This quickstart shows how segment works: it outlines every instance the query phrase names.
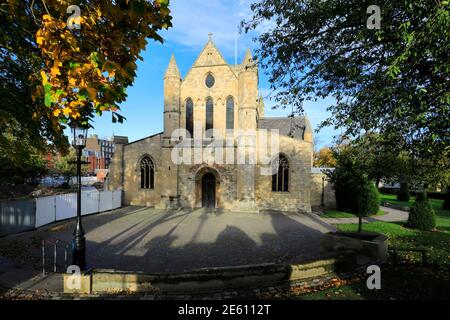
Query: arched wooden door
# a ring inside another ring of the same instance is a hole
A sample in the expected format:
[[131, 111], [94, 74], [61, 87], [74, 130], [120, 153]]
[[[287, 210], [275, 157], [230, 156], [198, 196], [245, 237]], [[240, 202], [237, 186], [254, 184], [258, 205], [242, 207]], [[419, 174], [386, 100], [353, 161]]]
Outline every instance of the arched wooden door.
[[215, 198], [216, 180], [215, 176], [211, 173], [207, 173], [203, 175], [202, 180], [202, 207], [213, 208], [215, 208], [215, 204], [216, 200]]

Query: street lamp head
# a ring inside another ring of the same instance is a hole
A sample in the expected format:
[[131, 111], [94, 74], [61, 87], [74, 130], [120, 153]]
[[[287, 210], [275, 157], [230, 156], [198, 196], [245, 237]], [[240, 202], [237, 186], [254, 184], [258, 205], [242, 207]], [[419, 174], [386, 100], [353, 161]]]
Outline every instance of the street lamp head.
[[82, 125], [75, 123], [73, 123], [69, 126], [71, 127], [72, 137], [72, 147], [82, 149], [86, 146], [86, 142], [88, 130], [88, 126]]

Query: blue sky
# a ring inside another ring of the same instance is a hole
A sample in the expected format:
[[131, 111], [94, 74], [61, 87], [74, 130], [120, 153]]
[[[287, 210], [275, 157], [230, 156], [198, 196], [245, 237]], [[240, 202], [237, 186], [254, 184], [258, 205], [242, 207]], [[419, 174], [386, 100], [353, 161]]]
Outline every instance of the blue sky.
[[[234, 64], [235, 56], [235, 38], [240, 21], [250, 16], [250, 0], [170, 0], [173, 19], [173, 27], [167, 31], [161, 33], [165, 40], [164, 45], [150, 41], [142, 55], [145, 61], [139, 61], [137, 76], [133, 85], [127, 89], [128, 98], [121, 106], [121, 114], [128, 119], [122, 124], [112, 124], [110, 113], [104, 113], [102, 117], [95, 117], [94, 128], [90, 133], [95, 133], [102, 137], [109, 137], [114, 134], [128, 136], [130, 142], [163, 131], [163, 75], [168, 64], [171, 54], [174, 54], [183, 78], [208, 40], [208, 32], [213, 33], [213, 40], [228, 63]], [[314, 128], [330, 114], [325, 110], [332, 102], [332, 98], [328, 99], [305, 103], [305, 111]], [[266, 23], [252, 34], [248, 35], [238, 34], [237, 61], [240, 63], [247, 48], [254, 50], [256, 45], [251, 38], [271, 26]], [[318, 134], [318, 147], [331, 144], [334, 136], [339, 133], [330, 128], [324, 128]], [[285, 110], [274, 110], [270, 108], [274, 103], [265, 98], [266, 116], [284, 116], [289, 113]], [[260, 70], [260, 93], [264, 96], [268, 95], [269, 89], [268, 77], [264, 74], [264, 70]]]

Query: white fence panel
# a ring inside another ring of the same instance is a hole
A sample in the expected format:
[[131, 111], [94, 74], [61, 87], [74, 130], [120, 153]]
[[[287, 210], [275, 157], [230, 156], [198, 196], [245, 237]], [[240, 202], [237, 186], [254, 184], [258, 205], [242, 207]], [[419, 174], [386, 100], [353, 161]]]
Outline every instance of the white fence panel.
[[69, 194], [56, 195], [56, 221], [57, 221], [69, 218], [74, 217], [76, 216], [77, 202], [77, 194], [75, 193], [67, 193]]
[[55, 204], [55, 196], [50, 196], [46, 197], [36, 198], [36, 212], [35, 227], [37, 228], [50, 223], [54, 222], [56, 217]]
[[99, 211], [99, 198], [100, 196], [98, 191], [83, 191], [81, 195], [81, 214], [84, 215], [96, 213], [100, 212]]
[[0, 202], [0, 235], [6, 235], [24, 231], [33, 229], [35, 225], [34, 200], [29, 199], [27, 200], [20, 200]]
[[121, 202], [122, 190], [118, 189], [118, 190], [113, 191], [112, 200], [112, 205], [113, 209], [115, 209], [121, 207]]
[[113, 205], [112, 204], [113, 192], [111, 191], [102, 191], [104, 192], [100, 192], [100, 200], [99, 211], [101, 212], [105, 211], [112, 210]]

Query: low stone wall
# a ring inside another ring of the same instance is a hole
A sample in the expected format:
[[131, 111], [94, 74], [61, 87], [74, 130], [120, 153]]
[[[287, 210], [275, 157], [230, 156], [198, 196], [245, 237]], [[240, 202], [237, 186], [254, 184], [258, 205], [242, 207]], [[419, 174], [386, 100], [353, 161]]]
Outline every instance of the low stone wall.
[[[332, 184], [328, 179], [324, 173], [316, 170], [315, 172], [311, 174], [311, 206], [315, 207], [324, 206], [328, 208], [335, 208], [336, 206], [335, 192]], [[322, 205], [322, 191], [324, 197]], [[318, 167], [313, 169], [319, 169]]]
[[285, 281], [295, 281], [332, 274], [340, 268], [342, 261], [349, 262], [348, 258], [339, 257], [315, 261], [310, 263], [289, 265], [273, 264], [265, 264], [246, 266], [201, 269], [190, 272], [167, 274], [151, 274], [100, 269], [95, 269], [82, 275], [81, 282], [81, 288], [75, 289], [70, 284], [70, 274], [64, 274], [64, 293], [108, 293], [125, 291], [130, 292], [152, 292], [165, 293], [208, 292], [264, 286], [268, 286]]
[[322, 236], [320, 244], [320, 251], [322, 254], [342, 252], [354, 252], [358, 261], [362, 261], [362, 263], [367, 263], [367, 261], [378, 261], [383, 262], [387, 259], [388, 253], [388, 238], [384, 234], [364, 231], [360, 233], [339, 231], [337, 232], [328, 232]]

